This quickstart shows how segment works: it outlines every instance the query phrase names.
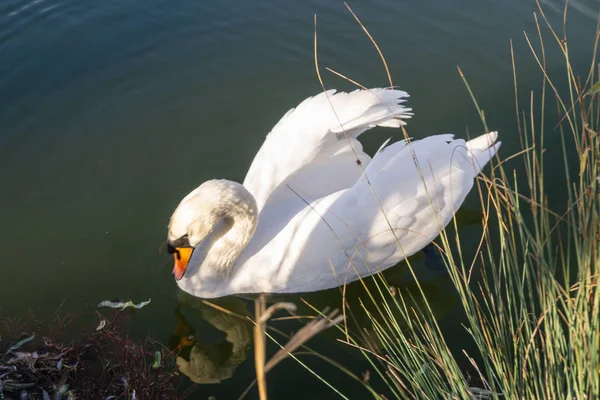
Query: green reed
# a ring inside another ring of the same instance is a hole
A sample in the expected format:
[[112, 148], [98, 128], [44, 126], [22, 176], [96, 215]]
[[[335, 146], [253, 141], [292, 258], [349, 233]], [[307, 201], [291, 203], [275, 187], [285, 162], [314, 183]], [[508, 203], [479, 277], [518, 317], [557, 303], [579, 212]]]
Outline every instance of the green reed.
[[[510, 157], [522, 160], [522, 166], [512, 170], [505, 169], [504, 162], [496, 160], [489, 174], [478, 178], [477, 187], [483, 211], [483, 233], [474, 259], [463, 253], [458, 229], [443, 231], [439, 238], [441, 251], [465, 316], [464, 334], [468, 335], [477, 349], [475, 353], [451, 351], [444, 337], [450, 333], [442, 331], [422, 290], [409, 293], [389, 288], [382, 276], [373, 277], [376, 289], [370, 289], [361, 310], [369, 315], [374, 337], [367, 338], [348, 334], [345, 342], [360, 349], [371, 362], [396, 398], [462, 399], [485, 398], [520, 399], [583, 399], [600, 398], [600, 256], [600, 139], [598, 135], [600, 120], [600, 104], [596, 60], [597, 36], [589, 71], [582, 77], [576, 74], [572, 65], [566, 33], [558, 33], [546, 18], [543, 9], [539, 6], [539, 15], [534, 15], [537, 29], [535, 42], [525, 33], [533, 58], [539, 67], [543, 84], [539, 93], [531, 93], [529, 104], [523, 109], [518, 101], [518, 78], [512, 45], [516, 114], [522, 151]], [[545, 176], [544, 145], [562, 147], [565, 178]], [[553, 77], [546, 67], [547, 45], [564, 57], [566, 76]], [[550, 208], [548, 182], [563, 187], [569, 201], [557, 211]], [[460, 68], [460, 74], [487, 131], [485, 116]], [[549, 143], [545, 138], [547, 133], [560, 131], [559, 139]], [[547, 106], [556, 107], [559, 117], [555, 122], [549, 116]], [[471, 375], [465, 374], [464, 362], [470, 364]], [[543, 29], [549, 31], [550, 41], [542, 33]], [[559, 89], [558, 80], [567, 81]]]

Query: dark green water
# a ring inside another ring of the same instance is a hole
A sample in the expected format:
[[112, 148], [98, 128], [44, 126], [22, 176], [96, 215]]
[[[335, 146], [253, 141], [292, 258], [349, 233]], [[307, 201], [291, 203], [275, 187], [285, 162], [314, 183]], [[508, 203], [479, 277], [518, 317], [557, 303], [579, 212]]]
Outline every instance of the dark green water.
[[[241, 181], [265, 135], [285, 112], [305, 98], [320, 91], [313, 64], [313, 14], [317, 13], [321, 67], [329, 66], [370, 87], [389, 84], [375, 49], [341, 2], [225, 1], [108, 0], [93, 2], [47, 0], [5, 1], [0, 4], [0, 307], [16, 316], [31, 308], [38, 316], [50, 313], [66, 299], [64, 307], [81, 313], [105, 299], [120, 298], [141, 301], [151, 297], [152, 304], [135, 315], [131, 327], [137, 335], [151, 334], [166, 343], [178, 324], [177, 308], [194, 329], [200, 344], [195, 353], [205, 381], [223, 381], [198, 387], [195, 398], [235, 399], [254, 378], [253, 354], [246, 352], [252, 335], [247, 327], [193, 301], [181, 301], [170, 272], [170, 258], [158, 252], [171, 212], [182, 197], [206, 179], [225, 178]], [[500, 131], [503, 157], [518, 151], [509, 42], [513, 38], [523, 101], [528, 102], [528, 90], [540, 88], [541, 77], [521, 31], [535, 35], [533, 0], [400, 1], [350, 2], [383, 50], [396, 85], [409, 92], [415, 113], [407, 128], [414, 138], [451, 131], [460, 136], [483, 129], [455, 67], [460, 64], [486, 113], [491, 127]], [[285, 362], [268, 375], [272, 398], [308, 399], [333, 397], [332, 391], [291, 360]], [[569, 31], [573, 60], [583, 68], [591, 59], [598, 1], [570, 1]], [[456, 318], [446, 276], [425, 270], [423, 282], [429, 282], [434, 304], [438, 304], [451, 343], [460, 348], [470, 345]], [[341, 362], [357, 374], [368, 367], [361, 357], [334, 341], [334, 335], [324, 335], [310, 342], [314, 348]], [[311, 360], [307, 361], [352, 399], [368, 395], [333, 368]], [[384, 139], [401, 132], [379, 129], [364, 136], [368, 150], [374, 151]], [[339, 306], [337, 291], [304, 296], [320, 306]], [[560, 22], [563, 4], [558, 0], [544, 0], [549, 19]], [[325, 73], [326, 86], [350, 91], [352, 84]], [[250, 304], [239, 298], [223, 299], [223, 306], [242, 311]], [[465, 242], [478, 238], [477, 226], [465, 228]], [[561, 160], [560, 149], [550, 145], [546, 158]], [[548, 69], [559, 72], [564, 65], [550, 56]], [[294, 323], [278, 323], [280, 330], [298, 330]], [[479, 201], [472, 195], [466, 205], [476, 207]], [[362, 289], [352, 286], [358, 298]], [[395, 282], [401, 285], [409, 281], [398, 278]], [[294, 295], [283, 299], [298, 302]]]

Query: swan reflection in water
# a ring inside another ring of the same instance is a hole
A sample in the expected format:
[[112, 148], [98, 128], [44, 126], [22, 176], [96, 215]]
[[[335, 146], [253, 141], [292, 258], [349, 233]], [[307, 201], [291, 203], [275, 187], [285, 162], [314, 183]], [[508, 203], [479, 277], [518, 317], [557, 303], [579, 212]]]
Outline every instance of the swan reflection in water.
[[218, 383], [231, 377], [237, 367], [246, 359], [252, 344], [252, 323], [239, 317], [249, 315], [246, 302], [238, 298], [230, 297], [210, 302], [240, 316], [238, 316], [227, 313], [204, 303], [202, 299], [191, 296], [180, 290], [177, 295], [181, 306], [195, 310], [203, 320], [209, 324], [217, 331], [224, 335], [220, 342], [208, 341], [203, 337], [196, 337], [196, 330], [185, 318], [178, 308], [175, 313], [176, 327], [170, 341], [170, 347], [179, 351], [176, 361], [179, 371], [191, 379], [194, 383], [203, 384]]
[[[212, 384], [221, 382], [232, 377], [237, 367], [251, 355], [253, 339], [253, 324], [249, 319], [253, 319], [253, 303], [251, 297], [230, 296], [218, 299], [205, 300], [178, 290], [177, 296], [180, 304], [176, 312], [177, 323], [170, 341], [170, 349], [178, 349], [177, 364], [180, 371], [196, 384]], [[448, 313], [456, 302], [445, 268], [435, 249], [431, 246], [411, 258], [411, 264], [420, 275], [419, 282], [436, 317], [440, 318]], [[291, 295], [272, 295], [267, 298], [269, 303], [280, 302], [292, 302], [298, 307], [297, 316], [315, 315], [314, 311], [301, 300], [304, 300], [317, 309], [340, 308], [342, 301], [342, 295], [339, 287], [319, 292]], [[348, 328], [355, 332], [372, 332], [372, 323], [362, 308], [361, 300], [369, 299], [362, 282], [355, 282], [346, 286], [345, 300], [354, 317], [348, 319]], [[404, 296], [405, 301], [417, 309], [422, 307], [417, 285], [409, 275], [406, 267], [399, 266], [383, 272], [387, 282], [404, 294], [411, 293], [414, 297]], [[317, 340], [326, 340], [343, 348], [351, 354], [357, 351], [335, 339], [341, 338], [339, 331], [335, 329], [330, 329], [319, 334]], [[311, 319], [299, 319], [295, 321], [271, 321], [270, 325], [288, 332], [299, 330], [300, 324], [307, 323]], [[203, 335], [196, 335], [196, 329], [188, 321], [200, 317], [203, 328], [198, 330]], [[373, 279], [367, 279], [363, 282], [372, 293], [377, 293]], [[374, 305], [365, 305], [376, 319], [382, 318], [375, 311]], [[368, 346], [373, 346], [374, 335], [369, 335]], [[184, 316], [182, 310], [187, 314], [193, 314], [188, 320]], [[207, 322], [212, 328], [212, 332], [205, 328]], [[216, 333], [220, 335], [220, 339], [215, 340]]]

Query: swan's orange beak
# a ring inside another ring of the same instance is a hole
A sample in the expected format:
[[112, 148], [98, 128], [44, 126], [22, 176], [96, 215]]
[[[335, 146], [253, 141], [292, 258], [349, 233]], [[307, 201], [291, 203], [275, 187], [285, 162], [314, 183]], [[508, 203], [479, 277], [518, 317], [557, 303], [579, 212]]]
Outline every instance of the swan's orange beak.
[[193, 252], [193, 248], [187, 247], [183, 247], [181, 248], [177, 248], [173, 255], [174, 257], [174, 265], [173, 274], [176, 280], [180, 280], [184, 275], [187, 269], [189, 261]]

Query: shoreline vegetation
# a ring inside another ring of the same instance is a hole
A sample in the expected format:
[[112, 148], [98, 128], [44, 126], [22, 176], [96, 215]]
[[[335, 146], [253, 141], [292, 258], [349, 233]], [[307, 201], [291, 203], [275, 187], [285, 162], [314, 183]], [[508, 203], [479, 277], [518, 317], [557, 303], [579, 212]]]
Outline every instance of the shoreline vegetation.
[[[528, 93], [528, 103], [520, 104], [518, 69], [511, 42], [516, 119], [522, 151], [496, 159], [475, 184], [483, 212], [481, 237], [473, 258], [462, 249], [457, 220], [453, 221], [434, 242], [454, 287], [458, 305], [464, 315], [463, 334], [473, 342], [469, 350], [451, 348], [409, 259], [396, 268], [406, 268], [415, 279], [411, 292], [390, 286], [382, 273], [362, 280], [365, 295], [349, 307], [345, 286], [340, 288], [341, 302], [337, 310], [322, 309], [307, 303], [301, 305], [313, 315], [296, 316], [298, 305], [282, 302], [269, 305], [267, 295], [254, 296], [254, 318], [224, 309], [207, 301], [203, 303], [253, 326], [256, 379], [241, 393], [240, 400], [250, 393], [264, 400], [268, 399], [268, 372], [286, 358], [294, 359], [331, 390], [331, 398], [354, 399], [338, 384], [329, 382], [303, 362], [305, 356], [320, 358], [362, 384], [373, 399], [600, 399], [600, 87], [597, 50], [600, 33], [597, 29], [589, 70], [583, 73], [573, 70], [566, 33], [567, 5], [561, 31], [552, 27], [540, 3], [534, 17], [537, 29], [533, 36], [525, 32], [525, 39], [540, 70], [540, 91]], [[195, 385], [184, 391], [176, 360], [180, 346], [170, 349], [151, 339], [136, 341], [126, 335], [124, 325], [135, 310], [113, 310], [96, 329], [90, 321], [76, 340], [61, 339], [77, 320], [84, 321], [90, 316], [55, 315], [47, 325], [36, 322], [29, 326], [0, 314], [0, 400], [21, 398], [38, 399], [100, 398], [105, 399], [165, 399], [190, 397]], [[312, 350], [306, 343], [325, 330], [337, 330], [337, 343], [361, 354], [371, 367], [367, 376]], [[293, 316], [287, 318], [309, 321], [291, 337], [269, 325], [283, 309]], [[549, 146], [562, 148], [565, 178], [545, 175], [546, 165], [559, 161], [546, 159], [545, 150]], [[550, 208], [548, 184], [563, 185], [568, 201], [557, 209]], [[550, 52], [563, 56], [565, 75], [551, 76], [545, 59]], [[489, 132], [484, 113], [460, 68], [458, 72], [481, 120], [483, 131]], [[387, 72], [389, 84], [394, 86], [383, 53], [358, 17], [345, 5], [375, 46]], [[319, 81], [325, 90], [318, 59], [317, 26], [315, 17], [315, 65]], [[358, 329], [357, 314], [366, 315], [370, 329]], [[279, 350], [267, 361], [267, 346]], [[361, 85], [328, 68], [329, 72]]]
[[126, 325], [132, 315], [131, 311], [115, 310], [103, 315], [99, 313], [76, 315], [65, 312], [56, 312], [48, 321], [40, 321], [32, 315], [25, 321], [8, 317], [0, 311], [0, 400], [29, 399], [55, 400], [66, 399], [183, 399], [189, 397], [195, 387], [180, 390], [183, 380], [177, 369], [176, 361], [177, 349], [171, 350], [149, 337], [144, 340], [137, 340], [126, 334]]

